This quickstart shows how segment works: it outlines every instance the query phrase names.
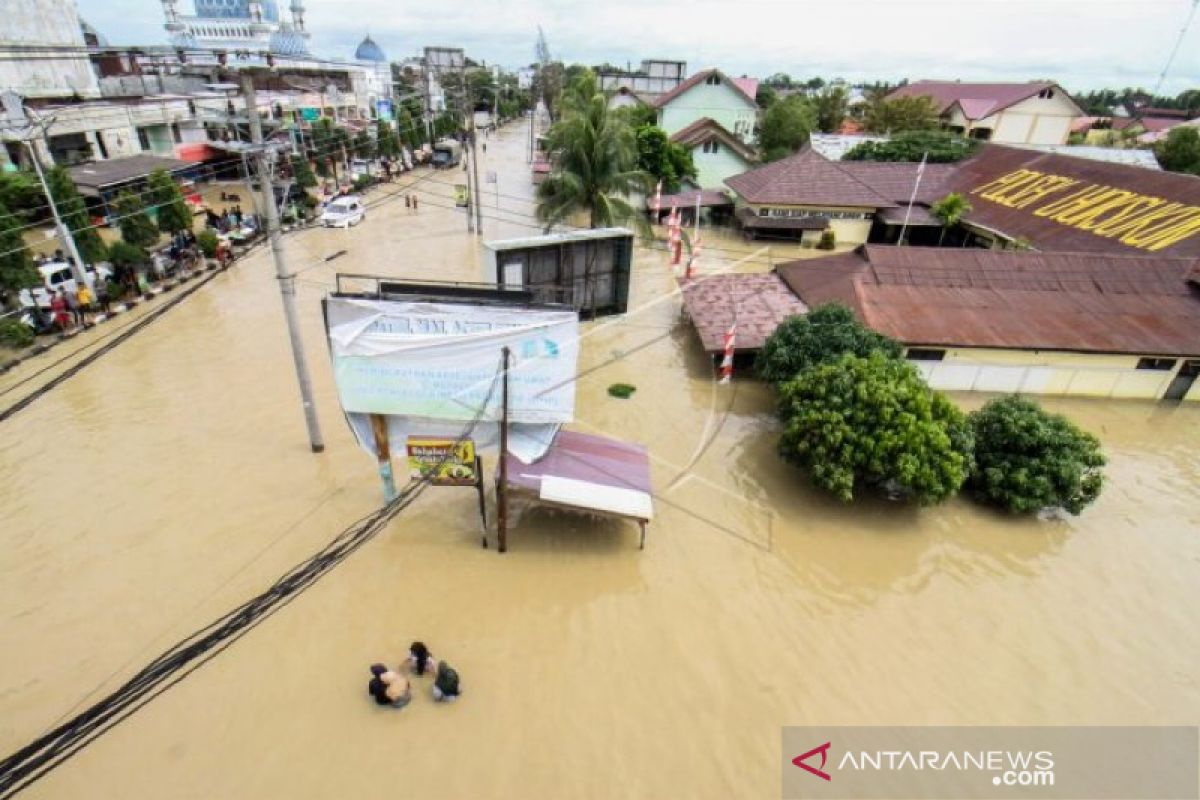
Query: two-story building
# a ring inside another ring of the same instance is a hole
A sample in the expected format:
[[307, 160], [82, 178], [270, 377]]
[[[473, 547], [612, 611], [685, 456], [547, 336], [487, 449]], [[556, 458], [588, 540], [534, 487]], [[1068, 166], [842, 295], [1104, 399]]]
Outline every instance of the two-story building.
[[955, 81], [930, 81], [924, 80], [901, 86], [888, 95], [888, 99], [907, 97], [927, 97], [932, 100], [944, 126], [949, 129], [973, 138], [1007, 144], [1065, 144], [1075, 121], [1085, 114], [1058, 83], [1043, 81], [1020, 83], [971, 83]]
[[683, 130], [699, 120], [707, 118], [717, 123], [747, 144], [753, 140], [758, 110], [754, 95], [757, 89], [757, 81], [748, 78], [732, 79], [717, 69], [708, 69], [697, 73], [653, 101], [653, 107], [658, 111], [658, 125], [671, 135]]

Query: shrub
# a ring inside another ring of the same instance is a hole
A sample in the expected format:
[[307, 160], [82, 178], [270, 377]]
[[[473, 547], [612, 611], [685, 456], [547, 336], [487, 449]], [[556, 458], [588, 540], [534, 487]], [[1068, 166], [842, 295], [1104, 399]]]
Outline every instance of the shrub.
[[112, 243], [109, 249], [109, 259], [115, 268], [122, 270], [136, 269], [147, 261], [148, 256], [145, 249], [122, 240]]
[[361, 175], [353, 180], [353, 191], [357, 193], [362, 192], [376, 182], [372, 176]]
[[206, 229], [197, 234], [197, 243], [201, 251], [206, 258], [214, 258], [216, 254], [219, 244], [219, 240], [215, 232], [210, 229]]
[[33, 330], [18, 319], [11, 317], [0, 319], [0, 344], [16, 349], [26, 347], [32, 344], [36, 338]]
[[1048, 413], [1034, 402], [1014, 396], [991, 401], [968, 417], [975, 437], [975, 467], [970, 477], [969, 487], [976, 498], [1014, 513], [1031, 513], [1045, 508], [1060, 507], [1076, 515], [1099, 496], [1103, 482], [1102, 468], [1106, 462], [1097, 439], [1060, 415]]
[[636, 387], [630, 384], [622, 383], [616, 383], [609, 386], [607, 391], [610, 396], [622, 399], [627, 399], [636, 391]]
[[834, 362], [815, 365], [781, 386], [780, 414], [785, 424], [778, 450], [784, 459], [804, 469], [815, 485], [848, 502], [859, 487], [881, 487], [925, 505], [943, 501], [958, 491], [971, 469], [971, 435], [965, 416], [943, 395], [928, 388], [912, 365], [876, 352], [865, 358], [846, 354]]
[[877, 351], [891, 358], [899, 358], [903, 348], [896, 342], [867, 328], [859, 322], [848, 308], [835, 304], [828, 304], [811, 309], [808, 314], [789, 317], [773, 332], [764, 345], [756, 361], [757, 372], [761, 378], [777, 383], [790, 380], [806, 368], [850, 354], [863, 357]]
[[827, 230], [823, 231], [815, 248], [822, 250], [831, 250], [835, 249], [836, 243], [836, 237], [834, 231], [828, 228]]

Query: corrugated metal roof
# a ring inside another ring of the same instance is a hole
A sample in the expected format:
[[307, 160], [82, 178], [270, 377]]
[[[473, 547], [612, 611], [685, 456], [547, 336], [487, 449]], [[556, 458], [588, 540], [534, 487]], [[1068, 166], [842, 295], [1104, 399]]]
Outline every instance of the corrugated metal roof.
[[1112, 163], [1129, 165], [1157, 171], [1161, 171], [1161, 167], [1153, 152], [1147, 149], [1106, 147], [1083, 145], [1011, 145], [1014, 147], [1042, 152], [1055, 153], [1067, 156]]
[[[678, 209], [694, 208], [699, 197], [701, 207], [724, 207], [733, 205], [733, 200], [722, 190], [701, 190], [699, 191], [685, 191], [675, 194], [662, 196], [660, 210], [666, 213], [673, 205]], [[655, 201], [654, 195], [646, 197], [646, 207], [652, 209]]]
[[726, 183], [747, 202], [786, 205], [806, 205], [828, 207], [838, 206], [880, 208], [895, 205], [893, 201], [881, 195], [845, 168], [846, 164], [856, 164], [862, 162], [831, 162], [807, 146], [797, 154], [736, 176], [726, 179]]
[[752, 208], [743, 208], [738, 211], [737, 216], [744, 228], [787, 230], [824, 230], [829, 227], [829, 220], [824, 217], [777, 217], [757, 215]]
[[906, 344], [1184, 356], [1200, 356], [1200, 290], [1189, 285], [1186, 278], [1195, 267], [1194, 260], [1156, 256], [1099, 256], [1089, 253], [1044, 253], [951, 248], [922, 248], [867, 245], [850, 254], [791, 262], [778, 267], [782, 279], [809, 306], [838, 301], [852, 308], [867, 325]]
[[525, 237], [485, 242], [484, 247], [496, 251], [501, 251], [593, 240], [615, 238], [630, 237], [634, 236], [633, 231], [625, 228], [616, 227], [608, 228], [585, 229], [531, 237]]
[[1055, 82], [1037, 81], [1025, 83], [975, 83], [955, 81], [937, 81], [921, 80], [897, 88], [888, 95], [888, 99], [903, 97], [928, 96], [934, 101], [938, 113], [943, 113], [957, 102], [969, 119], [980, 119], [1034, 96], [1046, 89], [1052, 89], [1070, 100], [1069, 96]]
[[[1200, 216], [1200, 177], [1072, 157], [1055, 153], [1045, 153], [988, 143], [972, 158], [959, 164], [944, 186], [946, 192], [955, 191], [964, 195], [973, 206], [965, 221], [1011, 236], [1027, 238], [1038, 250], [1065, 252], [1092, 252], [1135, 255], [1148, 252], [1123, 242], [1117, 237], [1107, 237], [1056, 221], [1048, 216], [1038, 216], [1035, 212], [1075, 193], [1091, 189], [1110, 188], [1161, 200], [1161, 204], [1178, 203], [1183, 211], [1192, 206]], [[977, 191], [1001, 178], [1012, 175], [1021, 169], [1050, 176], [1060, 176], [1075, 181], [1020, 208], [1011, 207], [985, 198]], [[1200, 229], [1195, 234], [1160, 249], [1157, 253], [1171, 256], [1200, 257]], [[1113, 208], [1106, 218], [1125, 213], [1129, 209]]]
[[176, 159], [147, 154], [136, 155], [86, 163], [67, 168], [73, 180], [80, 190], [88, 189], [96, 191], [143, 178], [158, 169], [165, 169], [168, 173], [183, 170], [193, 165], [188, 162]]
[[723, 352], [725, 335], [733, 321], [736, 312], [738, 325], [736, 346], [737, 352], [753, 352], [761, 348], [769, 335], [789, 316], [805, 313], [806, 307], [775, 273], [705, 275], [684, 283], [682, 289], [684, 307], [696, 330], [706, 352], [713, 353]]

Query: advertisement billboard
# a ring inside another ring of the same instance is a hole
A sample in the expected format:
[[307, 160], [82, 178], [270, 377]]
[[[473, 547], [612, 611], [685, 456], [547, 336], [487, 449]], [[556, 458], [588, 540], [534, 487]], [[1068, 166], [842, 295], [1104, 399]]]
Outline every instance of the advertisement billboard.
[[414, 479], [428, 478], [434, 486], [475, 486], [481, 477], [475, 473], [477, 465], [474, 441], [470, 439], [457, 440], [449, 438], [438, 438], [419, 436], [408, 436], [406, 445], [410, 477]]
[[381, 120], [391, 122], [394, 118], [392, 99], [380, 99], [376, 101], [376, 109], [377, 117]]
[[575, 311], [485, 304], [334, 297], [328, 298], [326, 306], [334, 375], [343, 409], [353, 413], [394, 415], [460, 421], [499, 421], [502, 414], [499, 370], [502, 347], [510, 348], [508, 420], [512, 423], [563, 423], [573, 421], [579, 325]]

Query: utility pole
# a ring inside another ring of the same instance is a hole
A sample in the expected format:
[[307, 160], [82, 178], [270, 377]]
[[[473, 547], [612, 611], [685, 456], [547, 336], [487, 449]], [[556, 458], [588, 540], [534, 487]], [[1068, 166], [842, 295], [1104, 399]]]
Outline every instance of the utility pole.
[[242, 91], [248, 115], [254, 156], [262, 190], [266, 226], [280, 290], [311, 448], [314, 453], [324, 452], [324, 445], [318, 419], [296, 310], [294, 277], [288, 273], [283, 251], [283, 245], [266, 146], [263, 141], [263, 131], [257, 108], [252, 73], [241, 72]]
[[[477, 201], [476, 192], [477, 187], [472, 186], [470, 165], [464, 165], [468, 189], [467, 193], [468, 203], [466, 208], [467, 226], [469, 232], [474, 234], [475, 230], [473, 208]], [[459, 67], [460, 82], [458, 100], [458, 109], [461, 116], [468, 105], [467, 98], [465, 61]], [[473, 163], [475, 155], [472, 142], [468, 155], [469, 161]], [[466, 109], [471, 116], [471, 126], [473, 130], [473, 109]]]
[[[470, 134], [471, 156], [471, 169], [473, 176], [473, 181], [476, 194], [481, 193], [481, 187], [478, 168], [477, 130], [476, 132], [474, 107], [472, 102], [470, 106]], [[481, 197], [473, 196], [473, 205], [476, 219], [475, 230], [478, 235], [482, 235], [482, 231]]]
[[[59, 237], [71, 257], [71, 270], [73, 277], [79, 286], [85, 285], [85, 263], [79, 252], [73, 236], [61, 217], [50, 187], [46, 179], [44, 169], [34, 141], [34, 131], [35, 125], [31, 123], [22, 97], [14, 91], [6, 91], [0, 98], [6, 119], [6, 127], [12, 127], [25, 133], [23, 140], [27, 148], [53, 217]], [[38, 134], [48, 152], [50, 148], [47, 134], [48, 122], [38, 119], [36, 123]]]

